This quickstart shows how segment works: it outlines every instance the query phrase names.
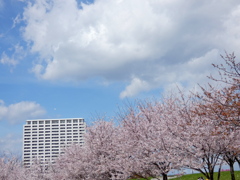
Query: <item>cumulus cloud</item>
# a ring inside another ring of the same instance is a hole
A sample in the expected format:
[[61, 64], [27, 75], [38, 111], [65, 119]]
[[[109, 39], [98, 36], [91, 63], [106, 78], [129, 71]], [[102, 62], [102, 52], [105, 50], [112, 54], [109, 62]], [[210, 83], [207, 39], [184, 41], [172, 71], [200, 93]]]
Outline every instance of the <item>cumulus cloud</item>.
[[23, 101], [13, 104], [8, 105], [10, 106], [5, 105], [4, 101], [2, 100], [0, 100], [0, 120], [4, 120], [8, 121], [12, 124], [16, 124], [28, 119], [39, 118], [43, 116], [46, 112], [45, 109], [35, 102], [27, 101]]
[[24, 38], [30, 45], [31, 51], [40, 55], [41, 60], [36, 62], [32, 70], [38, 77], [47, 80], [83, 81], [95, 77], [100, 77], [107, 81], [120, 81], [129, 82], [128, 86], [121, 92], [120, 97], [132, 96], [142, 91], [146, 91], [163, 86], [168, 86], [169, 84], [176, 83], [191, 85], [203, 80], [204, 76], [210, 73], [210, 67], [212, 62], [216, 62], [219, 58], [219, 54], [227, 50], [231, 52], [238, 49], [240, 40], [240, 26], [236, 23], [240, 16], [240, 3], [236, 0], [222, 1], [208, 1], [166, 0], [162, 1], [148, 0], [123, 0], [119, 1], [105, 0], [98, 0], [91, 4], [80, 4], [75, 0], [37, 0], [33, 3], [29, 3], [23, 14], [23, 18], [27, 25], [23, 27], [23, 34]]
[[145, 81], [137, 78], [133, 78], [130, 85], [126, 87], [125, 91], [123, 91], [120, 95], [121, 98], [130, 97], [135, 95], [136, 94], [137, 94], [142, 91], [146, 91], [150, 89], [148, 82]]

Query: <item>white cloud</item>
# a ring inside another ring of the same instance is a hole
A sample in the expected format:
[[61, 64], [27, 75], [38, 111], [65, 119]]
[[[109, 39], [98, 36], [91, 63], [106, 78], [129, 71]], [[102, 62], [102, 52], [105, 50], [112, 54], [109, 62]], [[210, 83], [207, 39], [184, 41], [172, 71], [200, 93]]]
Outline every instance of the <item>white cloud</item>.
[[0, 138], [0, 154], [3, 155], [1, 154], [6, 154], [10, 153], [10, 155], [16, 155], [20, 157], [22, 154], [21, 155], [22, 147], [22, 134], [16, 134], [10, 133]]
[[130, 97], [135, 95], [142, 91], [146, 91], [150, 89], [150, 87], [148, 83], [148, 82], [145, 81], [137, 78], [133, 78], [130, 85], [126, 87], [126, 89], [122, 92], [121, 92], [120, 96], [121, 98]]
[[211, 74], [217, 77], [218, 75], [217, 71], [213, 71], [213, 66], [212, 68], [211, 63], [215, 63], [215, 64], [219, 62], [219, 56], [220, 52], [216, 49], [214, 49], [199, 57], [190, 59], [189, 61], [172, 64], [161, 67], [161, 65], [156, 65], [155, 67], [151, 66], [151, 75], [147, 80], [139, 79], [135, 77], [122, 93], [121, 91], [120, 97], [122, 98], [134, 96], [140, 92], [160, 87], [164, 87], [165, 91], [169, 91], [178, 87], [182, 89], [183, 88], [190, 90], [194, 89], [199, 88], [197, 83], [203, 84], [207, 82], [207, 77]]
[[6, 120], [10, 122], [12, 124], [14, 124], [22, 122], [25, 120], [29, 119], [38, 118], [42, 117], [46, 112], [42, 106], [41, 108], [41, 105], [36, 103], [36, 102], [27, 101], [23, 101], [7, 106], [3, 103], [5, 102], [1, 100], [0, 103], [0, 120]]
[[23, 29], [23, 34], [26, 41], [30, 42], [32, 51], [40, 54], [41, 58], [41, 62], [36, 62], [32, 70], [38, 77], [48, 80], [56, 80], [79, 81], [86, 80], [95, 77], [102, 77], [107, 81], [126, 81], [131, 82], [121, 94], [121, 97], [132, 96], [140, 92], [163, 86], [168, 86], [168, 84], [179, 83], [190, 85], [202, 82], [206, 75], [210, 73], [210, 67], [212, 62], [219, 58], [219, 54], [225, 50], [232, 51], [238, 50], [240, 39], [239, 23], [237, 24], [240, 14], [240, 3], [236, 0], [204, 1], [171, 0], [160, 1], [150, 0], [123, 0], [119, 1], [105, 0], [98, 0], [91, 4], [87, 5], [83, 4], [81, 10], [76, 0], [37, 0], [26, 8], [23, 15], [26, 25]]
[[25, 57], [25, 53], [23, 47], [18, 44], [17, 44], [9, 51], [13, 53], [9, 56], [6, 52], [2, 52], [0, 59], [0, 63], [6, 65], [8, 65], [12, 67], [15, 67], [19, 62], [21, 60]]
[[11, 59], [8, 55], [7, 56], [5, 52], [3, 52], [0, 60], [0, 63], [14, 66], [18, 64], [18, 61], [12, 58]]

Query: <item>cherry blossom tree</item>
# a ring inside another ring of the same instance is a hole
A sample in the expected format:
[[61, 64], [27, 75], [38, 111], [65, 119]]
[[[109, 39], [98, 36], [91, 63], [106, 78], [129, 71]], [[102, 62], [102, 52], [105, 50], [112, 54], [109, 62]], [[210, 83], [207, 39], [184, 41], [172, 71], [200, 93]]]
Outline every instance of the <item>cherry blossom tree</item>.
[[[226, 153], [230, 151], [234, 147], [239, 146], [239, 132], [236, 128], [232, 128], [231, 123], [223, 122], [225, 123], [224, 127], [222, 121], [216, 121], [215, 116], [212, 116], [212, 114], [208, 114], [206, 108], [199, 107], [204, 103], [205, 107], [211, 106], [211, 102], [204, 102], [200, 99], [193, 96], [186, 98], [183, 94], [180, 102], [181, 106], [179, 108], [175, 108], [180, 110], [179, 117], [180, 121], [178, 122], [180, 127], [185, 127], [181, 130], [178, 130], [178, 136], [183, 138], [180, 145], [183, 149], [183, 152], [189, 160], [186, 164], [186, 167], [196, 170], [202, 173], [209, 179], [213, 180], [213, 173], [215, 169], [216, 165], [221, 165], [225, 159], [224, 158]], [[184, 142], [186, 143], [184, 146]]]
[[161, 175], [164, 180], [167, 180], [167, 173], [172, 169], [191, 168], [202, 173], [209, 179], [213, 180], [214, 167], [222, 162], [224, 155], [234, 142], [239, 137], [237, 131], [228, 131], [207, 116], [200, 116], [201, 112], [196, 113], [198, 101], [193, 101], [193, 96], [186, 100], [173, 96], [169, 96], [158, 101], [151, 101], [139, 102], [136, 107], [130, 107], [127, 113], [123, 115], [118, 125], [116, 125], [111, 121], [99, 121], [89, 128], [85, 137], [85, 145], [81, 147], [76, 145], [71, 147], [66, 150], [64, 155], [60, 157], [56, 165], [56, 169], [62, 170], [58, 173], [55, 173], [54, 179], [110, 179], [127, 179], [127, 177], [146, 178], [153, 177], [157, 178]]
[[24, 170], [25, 175], [26, 175], [28, 180], [48, 180], [52, 179], [52, 174], [55, 172], [53, 164], [50, 162], [44, 162], [39, 159], [35, 159], [32, 163], [30, 167], [26, 167]]
[[119, 138], [118, 129], [115, 127], [113, 122], [99, 120], [92, 126], [87, 129], [87, 133], [85, 137], [85, 141], [84, 146], [74, 145], [66, 149], [64, 155], [60, 157], [56, 164], [56, 169], [61, 169], [61, 172], [55, 174], [53, 178], [60, 179], [67, 179], [102, 180], [106, 180], [125, 179], [128, 175], [124, 172], [122, 167], [124, 165], [120, 156], [122, 156], [122, 148], [119, 148], [120, 144], [119, 146], [118, 136]]
[[225, 154], [222, 155], [224, 159], [230, 167], [231, 174], [232, 180], [235, 180], [234, 173], [233, 165], [235, 162], [239, 162], [239, 154], [240, 150], [239, 141], [236, 137], [239, 137], [240, 117], [240, 83], [240, 62], [237, 62], [236, 58], [233, 52], [232, 54], [226, 54], [226, 56], [221, 56], [225, 64], [221, 64], [219, 65], [213, 64], [214, 67], [218, 69], [220, 78], [216, 78], [212, 76], [209, 76], [210, 80], [223, 83], [217, 87], [210, 84], [206, 87], [201, 86], [202, 92], [195, 95], [201, 100], [195, 111], [196, 114], [200, 117], [211, 119], [217, 127], [223, 129], [221, 133], [223, 139], [227, 140], [232, 141], [231, 145], [226, 146]]
[[3, 180], [27, 180], [27, 177], [25, 175], [25, 171], [21, 164], [21, 161], [17, 158], [13, 156], [3, 155], [0, 159], [0, 179]]
[[181, 168], [183, 165], [184, 157], [180, 155], [179, 146], [178, 142], [181, 139], [172, 132], [177, 131], [177, 126], [178, 117], [175, 104], [176, 98], [163, 99], [160, 101], [151, 101], [139, 102], [136, 108], [130, 107], [127, 114], [122, 117], [122, 128], [124, 132], [123, 134], [129, 138], [124, 138], [126, 142], [124, 143], [128, 149], [124, 150], [128, 152], [130, 158], [129, 161], [135, 163], [134, 165], [129, 167], [130, 172], [133, 176], [148, 179], [146, 178], [153, 177], [157, 178], [162, 176], [164, 180], [167, 180], [167, 175], [170, 170], [175, 169]]

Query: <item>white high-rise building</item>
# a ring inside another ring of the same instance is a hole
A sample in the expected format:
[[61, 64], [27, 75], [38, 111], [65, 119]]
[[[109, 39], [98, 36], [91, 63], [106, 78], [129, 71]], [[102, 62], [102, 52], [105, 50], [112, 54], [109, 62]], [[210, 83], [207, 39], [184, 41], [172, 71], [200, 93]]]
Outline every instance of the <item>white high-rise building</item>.
[[65, 119], [45, 119], [31, 120], [27, 120], [23, 130], [23, 163], [27, 168], [31, 165], [33, 161], [37, 159], [43, 162], [53, 162], [55, 158], [61, 154], [64, 147], [68, 146], [73, 143], [83, 144], [84, 142], [83, 135], [86, 130], [86, 125], [84, 119], [80, 118], [69, 118]]

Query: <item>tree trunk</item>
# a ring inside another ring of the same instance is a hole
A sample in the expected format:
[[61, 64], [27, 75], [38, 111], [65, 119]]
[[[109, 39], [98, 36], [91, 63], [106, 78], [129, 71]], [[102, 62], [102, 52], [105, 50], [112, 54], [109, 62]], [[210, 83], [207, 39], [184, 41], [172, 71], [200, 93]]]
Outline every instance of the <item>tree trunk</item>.
[[220, 180], [221, 171], [222, 163], [221, 163], [218, 171], [218, 175], [217, 180]]
[[210, 180], [214, 180], [214, 171], [213, 170], [209, 172], [210, 176]]
[[163, 180], [168, 180], [167, 174], [163, 173], [162, 174]]
[[232, 162], [229, 163], [230, 168], [231, 180], [235, 180], [234, 169], [234, 163]]

